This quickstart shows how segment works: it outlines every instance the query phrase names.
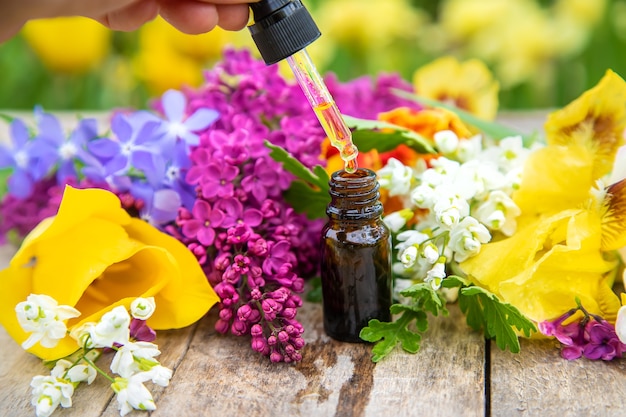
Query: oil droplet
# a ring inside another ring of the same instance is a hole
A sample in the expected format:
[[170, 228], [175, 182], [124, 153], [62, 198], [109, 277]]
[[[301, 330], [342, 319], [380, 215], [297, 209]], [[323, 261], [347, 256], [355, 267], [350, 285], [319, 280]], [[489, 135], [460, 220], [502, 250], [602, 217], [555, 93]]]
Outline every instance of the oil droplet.
[[356, 160], [358, 154], [358, 150], [352, 141], [351, 131], [345, 123], [334, 101], [330, 102], [325, 102], [314, 107], [314, 111], [330, 141], [332, 146], [338, 149], [341, 157], [345, 164], [345, 170], [350, 173], [355, 172], [358, 167]]
[[348, 161], [344, 161], [345, 163], [345, 171], [352, 174], [353, 173], [355, 173], [358, 168], [356, 158]]

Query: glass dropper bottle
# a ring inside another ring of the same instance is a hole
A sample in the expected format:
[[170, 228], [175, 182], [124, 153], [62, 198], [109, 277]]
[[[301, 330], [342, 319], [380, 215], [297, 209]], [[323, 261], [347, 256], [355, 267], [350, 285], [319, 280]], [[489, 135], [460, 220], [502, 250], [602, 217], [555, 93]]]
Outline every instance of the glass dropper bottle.
[[356, 159], [358, 151], [352, 140], [351, 132], [344, 120], [335, 102], [310, 58], [305, 48], [321, 35], [313, 19], [300, 0], [262, 0], [256, 3], [250, 3], [254, 18], [254, 24], [248, 26], [251, 34], [266, 64], [272, 64], [283, 60], [287, 61], [332, 145], [339, 150], [341, 157], [345, 164], [345, 170], [350, 173], [356, 172], [357, 166]]

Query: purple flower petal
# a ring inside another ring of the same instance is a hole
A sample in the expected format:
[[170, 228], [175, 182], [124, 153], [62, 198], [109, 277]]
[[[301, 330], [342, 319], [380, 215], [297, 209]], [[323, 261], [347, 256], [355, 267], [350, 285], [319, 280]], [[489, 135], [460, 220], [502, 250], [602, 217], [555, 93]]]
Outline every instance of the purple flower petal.
[[39, 116], [38, 124], [38, 128], [40, 132], [40, 137], [46, 141], [53, 145], [60, 146], [65, 140], [65, 133], [62, 128], [60, 123], [57, 118], [50, 114], [44, 113]]
[[87, 148], [89, 152], [100, 158], [111, 158], [119, 153], [120, 147], [119, 142], [113, 140], [108, 138], [99, 138], [101, 139], [96, 139], [87, 143]]
[[182, 92], [175, 90], [168, 90], [163, 94], [162, 99], [163, 106], [164, 112], [167, 118], [171, 122], [178, 122], [182, 121], [186, 105], [186, 99]]
[[12, 151], [5, 147], [0, 145], [0, 168], [3, 168], [12, 167], [14, 162]]
[[105, 174], [106, 176], [125, 173], [128, 163], [128, 158], [122, 154], [119, 154], [105, 164]]
[[26, 198], [31, 195], [33, 188], [33, 182], [32, 178], [28, 174], [28, 173], [22, 170], [15, 170], [11, 175], [7, 181], [8, 187], [9, 192], [18, 198], [22, 199]]
[[215, 110], [204, 108], [200, 108], [184, 121], [184, 125], [189, 129], [187, 130], [194, 132], [206, 129], [209, 126], [217, 120], [220, 114]]
[[21, 119], [14, 119], [10, 125], [10, 134], [13, 142], [16, 148], [20, 148], [26, 145], [29, 140], [29, 135], [27, 127]]
[[118, 113], [113, 118], [111, 121], [111, 130], [117, 137], [121, 142], [126, 142], [131, 139], [133, 130], [131, 126], [125, 118], [124, 114]]

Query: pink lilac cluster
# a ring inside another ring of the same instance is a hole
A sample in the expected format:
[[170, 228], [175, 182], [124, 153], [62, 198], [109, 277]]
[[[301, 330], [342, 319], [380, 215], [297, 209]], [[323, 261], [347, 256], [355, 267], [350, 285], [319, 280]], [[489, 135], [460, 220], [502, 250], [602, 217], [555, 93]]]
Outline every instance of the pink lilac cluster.
[[[617, 358], [621, 358], [626, 349], [626, 345], [620, 341], [616, 333], [615, 326], [598, 316], [589, 313], [581, 306], [570, 310], [553, 321], [546, 321], [539, 323], [539, 329], [542, 334], [554, 337], [563, 345], [561, 352], [562, 357], [569, 360], [573, 360], [583, 357], [593, 360], [603, 360], [608, 361]], [[566, 324], [562, 324], [580, 311], [583, 313], [582, 319], [576, 319]]]
[[[325, 135], [298, 85], [287, 81], [279, 74], [277, 66], [268, 67], [245, 51], [227, 50], [225, 60], [206, 73], [206, 81], [202, 89], [186, 91], [189, 114], [200, 108], [216, 109], [220, 118], [200, 136], [199, 144], [191, 153], [191, 165], [186, 175], [186, 182], [195, 186], [197, 196], [191, 210], [181, 209], [176, 225], [166, 229], [180, 238], [197, 257], [221, 300], [219, 316], [214, 328], [219, 332], [251, 336], [251, 345], [254, 350], [270, 357], [272, 362], [301, 360], [300, 351], [304, 345], [303, 328], [296, 318], [297, 310], [303, 303], [298, 295], [304, 288], [303, 276], [315, 274], [319, 265], [318, 242], [323, 220], [312, 221], [297, 213], [280, 197], [293, 180], [292, 176], [270, 157], [264, 141], [280, 146], [309, 168], [320, 163], [319, 154]], [[411, 88], [398, 78], [390, 77], [383, 84], [361, 81], [350, 85], [332, 84], [336, 94], [335, 99], [352, 109], [369, 103], [381, 112], [405, 104], [390, 93], [392, 88]]]

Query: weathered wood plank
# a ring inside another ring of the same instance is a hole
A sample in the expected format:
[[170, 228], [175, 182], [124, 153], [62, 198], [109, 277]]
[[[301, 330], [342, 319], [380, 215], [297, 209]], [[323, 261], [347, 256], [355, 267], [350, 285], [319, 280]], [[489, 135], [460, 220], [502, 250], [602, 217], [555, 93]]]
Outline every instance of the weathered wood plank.
[[323, 333], [321, 306], [307, 303], [299, 316], [306, 328], [305, 337], [307, 344], [303, 351], [303, 361], [296, 365], [274, 365], [250, 350], [245, 339], [217, 336], [212, 327], [215, 320], [214, 314], [200, 324], [183, 363], [178, 368], [171, 384], [160, 399], [154, 417], [176, 415], [180, 416], [213, 415], [219, 414], [260, 416], [281, 414], [301, 416], [378, 416], [382, 415], [417, 416], [484, 415], [484, 343], [480, 335], [468, 332], [456, 307], [452, 309], [451, 317], [432, 320], [432, 326], [425, 338], [422, 351], [415, 356], [398, 351], [375, 366], [370, 359], [371, 349], [369, 345], [340, 343], [330, 339]]
[[573, 417], [578, 416], [613, 417], [626, 415], [626, 359], [621, 359], [607, 363], [582, 359], [571, 361], [561, 358], [557, 342], [550, 340], [521, 340], [521, 353], [515, 354], [500, 351], [494, 344], [491, 350], [491, 416], [496, 417], [531, 416], [554, 417]]

